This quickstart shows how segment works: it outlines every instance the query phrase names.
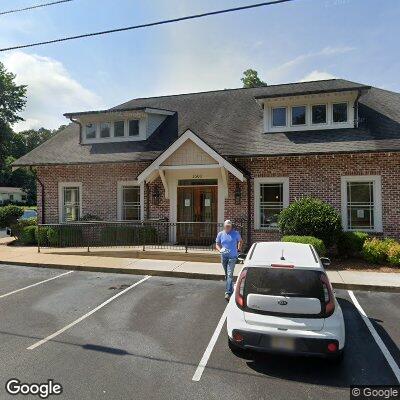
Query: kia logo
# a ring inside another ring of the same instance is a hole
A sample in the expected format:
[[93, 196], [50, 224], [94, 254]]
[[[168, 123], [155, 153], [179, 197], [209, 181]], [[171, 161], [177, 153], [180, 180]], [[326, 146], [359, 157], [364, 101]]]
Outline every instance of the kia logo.
[[284, 306], [282, 305], [287, 305], [288, 303], [288, 302], [284, 300], [280, 300], [279, 302], [278, 300], [278, 304]]

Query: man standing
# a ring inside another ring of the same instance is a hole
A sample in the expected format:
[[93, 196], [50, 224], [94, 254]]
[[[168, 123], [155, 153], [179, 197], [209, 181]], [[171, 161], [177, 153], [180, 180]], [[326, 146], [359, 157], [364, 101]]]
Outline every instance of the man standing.
[[233, 292], [233, 275], [236, 262], [237, 262], [238, 252], [241, 251], [242, 244], [242, 240], [241, 236], [239, 232], [233, 229], [231, 220], [226, 220], [224, 223], [224, 229], [220, 232], [218, 234], [216, 238], [216, 249], [220, 252], [221, 256], [221, 262], [225, 272], [226, 280], [225, 299], [228, 301]]

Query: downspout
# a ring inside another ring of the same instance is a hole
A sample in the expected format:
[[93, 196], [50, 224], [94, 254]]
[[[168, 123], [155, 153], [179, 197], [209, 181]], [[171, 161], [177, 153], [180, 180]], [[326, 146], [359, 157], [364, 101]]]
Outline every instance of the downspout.
[[38, 178], [36, 170], [35, 172], [32, 167], [30, 167], [30, 171], [35, 174], [35, 178], [38, 184], [40, 185], [41, 189], [41, 223], [44, 224], [45, 224], [45, 205], [44, 207], [45, 201], [45, 191], [43, 182]]
[[360, 89], [359, 88], [357, 96], [354, 103], [354, 128], [356, 128], [358, 127], [359, 115], [359, 104], [358, 106], [359, 100], [362, 94], [362, 90]]
[[247, 246], [246, 251], [250, 248], [252, 236], [251, 233], [251, 176], [249, 173], [246, 177], [247, 181], [247, 212], [248, 216], [247, 221]]
[[71, 122], [75, 123], [79, 125], [79, 144], [82, 144], [82, 124], [77, 120], [75, 120], [71, 117], [68, 118], [72, 121]]

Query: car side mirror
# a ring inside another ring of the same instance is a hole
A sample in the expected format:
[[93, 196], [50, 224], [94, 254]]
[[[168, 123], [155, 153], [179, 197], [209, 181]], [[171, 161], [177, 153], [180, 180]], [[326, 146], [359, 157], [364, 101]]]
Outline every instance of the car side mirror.
[[331, 260], [329, 258], [325, 257], [321, 257], [320, 259], [322, 264], [325, 268], [331, 265]]

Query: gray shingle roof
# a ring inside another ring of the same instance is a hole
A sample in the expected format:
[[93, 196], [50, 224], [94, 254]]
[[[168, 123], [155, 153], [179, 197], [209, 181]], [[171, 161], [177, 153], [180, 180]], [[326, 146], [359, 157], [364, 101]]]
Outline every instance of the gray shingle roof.
[[79, 145], [79, 130], [77, 125], [72, 124], [54, 137], [15, 162], [14, 165], [65, 164], [153, 160], [164, 150], [183, 132], [189, 128], [223, 156], [289, 155], [345, 152], [400, 151], [400, 94], [376, 88], [367, 89], [360, 99], [360, 117], [365, 118], [367, 123], [356, 129], [345, 129], [276, 133], [264, 134], [263, 129], [263, 112], [256, 98], [268, 96], [369, 88], [367, 86], [344, 80], [331, 80], [279, 85], [248, 89], [234, 89], [178, 95], [134, 99], [111, 109], [122, 110], [144, 107], [172, 110], [177, 112], [168, 118], [147, 141], [83, 145]]

